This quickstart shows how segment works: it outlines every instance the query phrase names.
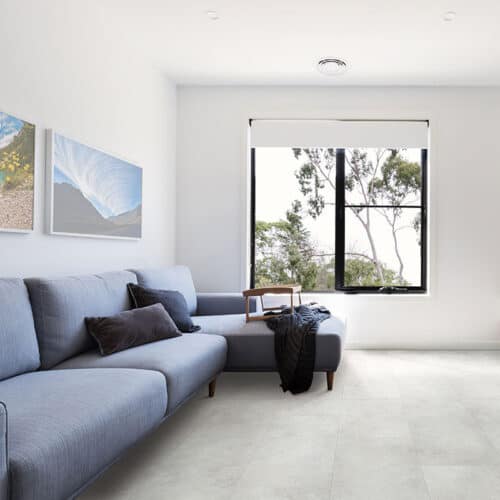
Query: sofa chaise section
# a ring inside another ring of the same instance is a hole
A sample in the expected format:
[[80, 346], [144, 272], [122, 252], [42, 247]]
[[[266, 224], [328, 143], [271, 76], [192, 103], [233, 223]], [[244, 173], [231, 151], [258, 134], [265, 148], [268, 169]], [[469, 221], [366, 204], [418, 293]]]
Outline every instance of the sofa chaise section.
[[[59, 370], [64, 370], [86, 368], [129, 368], [153, 370], [162, 374], [166, 379], [168, 390], [168, 415], [172, 414], [179, 406], [197, 392], [202, 385], [212, 383], [219, 373], [223, 371], [226, 361], [227, 345], [225, 338], [218, 335], [210, 336], [191, 333], [182, 336], [137, 347], [106, 356], [102, 356], [95, 350], [87, 352], [66, 361], [55, 367]], [[211, 390], [213, 396], [213, 384]]]
[[[196, 323], [202, 327], [200, 333], [222, 335], [226, 338], [228, 345], [228, 353], [225, 371], [276, 371], [277, 367], [274, 352], [274, 332], [268, 328], [263, 321], [247, 322], [244, 315], [238, 314], [236, 315], [214, 316], [202, 316], [196, 317]], [[316, 348], [315, 371], [336, 371], [340, 362], [345, 333], [345, 326], [343, 320], [333, 316], [321, 323], [316, 338]]]
[[0, 382], [0, 399], [8, 407], [8, 446], [11, 500], [61, 500], [73, 497], [79, 490], [92, 480], [126, 450], [158, 425], [164, 418], [167, 406], [167, 393], [165, 379], [158, 372], [139, 370], [91, 370], [58, 371], [54, 370], [25, 374]]

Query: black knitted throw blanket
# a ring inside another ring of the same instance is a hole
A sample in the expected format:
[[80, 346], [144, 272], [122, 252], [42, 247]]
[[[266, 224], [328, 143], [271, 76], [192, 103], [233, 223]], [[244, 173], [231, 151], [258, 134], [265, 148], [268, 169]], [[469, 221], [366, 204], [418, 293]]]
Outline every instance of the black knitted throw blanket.
[[281, 386], [284, 392], [289, 390], [292, 394], [296, 394], [307, 391], [312, 383], [314, 371], [316, 348], [316, 336], [320, 323], [330, 317], [329, 309], [314, 304], [309, 305], [302, 305], [295, 307], [293, 314], [290, 307], [284, 307], [279, 316], [272, 316], [266, 320], [267, 326], [275, 332], [275, 355], [281, 380]]

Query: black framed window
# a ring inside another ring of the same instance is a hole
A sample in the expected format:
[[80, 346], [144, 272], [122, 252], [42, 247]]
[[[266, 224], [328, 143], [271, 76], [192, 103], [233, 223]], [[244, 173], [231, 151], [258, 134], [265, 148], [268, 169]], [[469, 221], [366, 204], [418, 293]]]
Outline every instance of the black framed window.
[[326, 148], [252, 147], [251, 152], [251, 287], [288, 282], [301, 283], [304, 289], [313, 292], [328, 292], [336, 290], [352, 293], [424, 293], [427, 289], [427, 148]]
[[426, 291], [427, 259], [427, 149], [408, 148], [402, 149], [350, 148], [336, 150], [336, 246], [335, 275], [336, 289], [348, 292], [422, 293]]

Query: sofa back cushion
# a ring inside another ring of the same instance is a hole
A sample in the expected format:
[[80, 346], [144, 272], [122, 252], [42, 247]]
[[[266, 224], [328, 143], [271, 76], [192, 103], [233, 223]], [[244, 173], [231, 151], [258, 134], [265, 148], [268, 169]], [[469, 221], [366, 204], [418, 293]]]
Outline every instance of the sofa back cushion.
[[29, 279], [25, 280], [29, 290], [40, 350], [41, 365], [45, 370], [69, 358], [86, 351], [96, 346], [95, 342], [87, 331], [84, 318], [94, 316], [110, 316], [131, 308], [130, 300], [127, 289], [127, 283], [136, 283], [136, 277], [133, 273], [126, 271], [121, 271], [92, 275], [46, 279]]
[[0, 380], [24, 373], [37, 370], [40, 366], [40, 358], [32, 311], [26, 286], [21, 279], [0, 279]]
[[174, 290], [180, 292], [184, 297], [187, 303], [190, 314], [195, 314], [197, 309], [197, 300], [196, 293], [191, 273], [188, 267], [179, 265], [161, 269], [150, 269], [132, 270], [137, 276], [138, 284], [143, 287], [152, 289], [165, 290]]

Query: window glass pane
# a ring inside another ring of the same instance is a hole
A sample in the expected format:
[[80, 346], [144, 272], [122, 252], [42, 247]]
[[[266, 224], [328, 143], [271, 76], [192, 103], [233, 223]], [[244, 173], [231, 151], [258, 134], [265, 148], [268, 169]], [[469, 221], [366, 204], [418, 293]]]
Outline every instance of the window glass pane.
[[397, 150], [366, 148], [348, 148], [345, 152], [346, 205], [420, 205], [421, 199], [421, 149], [401, 149]]
[[260, 147], [255, 149], [255, 197], [256, 207], [255, 218], [256, 222], [255, 239], [255, 287], [272, 284], [300, 283], [304, 290], [321, 291], [334, 289], [335, 213], [335, 150], [325, 148], [305, 149]]
[[357, 209], [353, 208], [345, 208], [345, 263], [344, 286], [421, 286], [420, 209], [408, 208], [392, 208], [388, 209], [374, 208]]

